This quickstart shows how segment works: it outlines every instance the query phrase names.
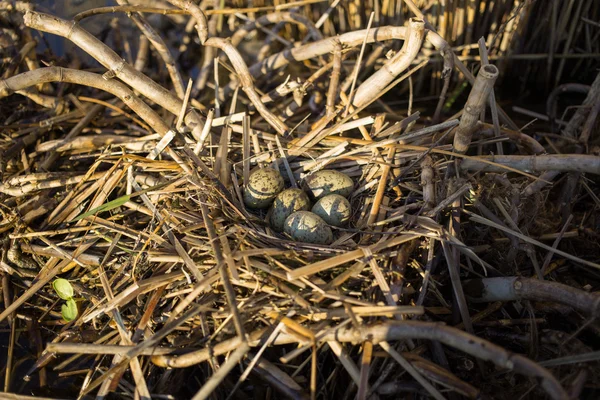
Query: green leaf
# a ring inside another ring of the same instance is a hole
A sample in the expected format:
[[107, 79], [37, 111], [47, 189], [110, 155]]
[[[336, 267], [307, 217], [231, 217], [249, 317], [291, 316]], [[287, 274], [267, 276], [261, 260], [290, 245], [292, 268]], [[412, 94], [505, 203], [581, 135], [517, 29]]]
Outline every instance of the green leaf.
[[74, 294], [73, 286], [65, 279], [60, 278], [55, 280], [52, 284], [53, 288], [59, 297], [64, 300], [68, 300], [72, 298]]
[[67, 303], [62, 305], [61, 310], [62, 316], [65, 321], [69, 322], [77, 318], [78, 312], [77, 305], [75, 301], [71, 298], [66, 301], [66, 302]]
[[118, 198], [107, 203], [101, 205], [87, 212], [80, 215], [72, 221], [75, 222], [87, 217], [103, 212], [112, 210], [121, 206], [129, 201], [132, 195], [125, 195]]
[[162, 183], [155, 186], [144, 189], [138, 192], [131, 193], [130, 195], [125, 195], [118, 198], [93, 209], [87, 212], [80, 215], [70, 222], [76, 222], [82, 219], [96, 214], [102, 212], [109, 211], [113, 209], [121, 206], [132, 199], [136, 197], [151, 191], [155, 191], [160, 189], [170, 184], [172, 182], [168, 182]]

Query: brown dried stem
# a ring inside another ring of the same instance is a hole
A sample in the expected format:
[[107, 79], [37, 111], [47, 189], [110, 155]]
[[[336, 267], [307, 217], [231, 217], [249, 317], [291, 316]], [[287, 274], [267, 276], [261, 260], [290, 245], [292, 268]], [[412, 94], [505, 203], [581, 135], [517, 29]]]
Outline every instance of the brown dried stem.
[[462, 116], [454, 138], [454, 151], [461, 153], [466, 153], [471, 143], [471, 139], [474, 132], [482, 110], [484, 109], [493, 87], [494, 83], [498, 76], [498, 69], [494, 66], [489, 64], [481, 67], [464, 108]]

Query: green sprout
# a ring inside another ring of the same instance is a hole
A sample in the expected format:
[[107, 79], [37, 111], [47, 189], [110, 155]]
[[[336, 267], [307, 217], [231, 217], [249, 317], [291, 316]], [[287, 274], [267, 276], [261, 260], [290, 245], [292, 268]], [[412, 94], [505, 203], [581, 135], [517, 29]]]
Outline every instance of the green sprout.
[[69, 322], [77, 318], [78, 312], [76, 303], [73, 297], [74, 291], [72, 286], [67, 279], [57, 278], [52, 284], [53, 288], [57, 294], [60, 298], [66, 301], [66, 304], [62, 304], [61, 311], [62, 316], [65, 321]]

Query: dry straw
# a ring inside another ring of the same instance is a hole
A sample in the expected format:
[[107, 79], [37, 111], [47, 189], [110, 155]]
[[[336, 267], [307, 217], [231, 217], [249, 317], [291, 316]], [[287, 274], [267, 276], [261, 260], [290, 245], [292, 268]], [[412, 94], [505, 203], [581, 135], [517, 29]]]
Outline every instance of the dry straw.
[[[406, 397], [408, 391], [436, 398], [460, 395], [472, 399], [495, 395], [500, 384], [508, 397], [578, 398], [595, 371], [556, 369], [555, 364], [596, 359], [585, 338], [595, 334], [600, 299], [593, 291], [598, 285], [597, 220], [599, 163], [597, 155], [600, 78], [583, 74], [594, 69], [600, 8], [595, 2], [487, 2], [450, 1], [430, 3], [425, 13], [411, 0], [374, 2], [313, 0], [259, 5], [213, 1], [119, 2], [117, 6], [84, 10], [71, 19], [44, 14], [25, 2], [0, 2], [3, 74], [0, 78], [0, 266], [3, 305], [0, 318], [8, 351], [3, 392], [20, 394], [68, 388], [70, 397], [121, 395], [131, 397], [231, 398], [236, 397], [339, 398]], [[344, 173], [353, 181], [351, 223], [334, 229], [333, 245], [300, 243], [270, 228], [266, 211], [251, 210], [243, 202], [243, 192], [253, 169], [278, 168], [289, 187], [302, 187], [306, 176], [328, 168]], [[501, 86], [516, 75], [548, 91], [547, 118], [537, 110], [513, 109]], [[58, 35], [99, 63], [86, 66], [78, 56], [60, 60], [40, 45], [48, 35]], [[74, 321], [64, 321], [52, 283], [57, 276], [70, 281], [79, 313]], [[84, 24], [107, 14], [119, 21], [106, 28], [106, 37], [87, 32]], [[572, 359], [542, 360], [557, 349], [555, 337], [569, 335], [564, 352], [589, 352]], [[561, 116], [565, 92], [583, 95]], [[20, 368], [29, 368], [26, 383], [20, 383]], [[521, 121], [522, 115], [536, 115], [540, 121]], [[490, 364], [502, 373], [490, 376]]]

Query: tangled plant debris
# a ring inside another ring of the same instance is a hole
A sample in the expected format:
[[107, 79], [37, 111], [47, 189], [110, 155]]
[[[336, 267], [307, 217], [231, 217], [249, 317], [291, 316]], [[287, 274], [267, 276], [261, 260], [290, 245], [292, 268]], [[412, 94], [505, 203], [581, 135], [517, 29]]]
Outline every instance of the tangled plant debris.
[[[577, 2], [507, 1], [496, 2], [330, 1], [117, 1], [117, 5], [79, 10], [49, 10], [34, 2], [0, 1], [0, 243], [2, 368], [5, 393], [61, 398], [290, 398], [295, 399], [478, 398], [597, 398], [599, 389], [600, 239], [600, 44], [600, 3], [589, 0]], [[50, 37], [75, 45], [64, 54], [50, 44]], [[110, 23], [91, 33], [87, 22], [107, 17]]]

